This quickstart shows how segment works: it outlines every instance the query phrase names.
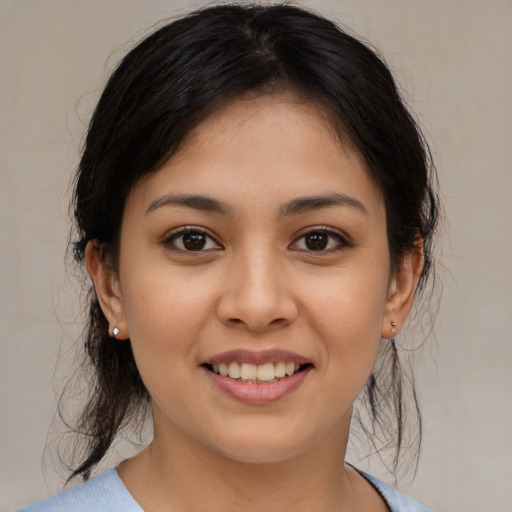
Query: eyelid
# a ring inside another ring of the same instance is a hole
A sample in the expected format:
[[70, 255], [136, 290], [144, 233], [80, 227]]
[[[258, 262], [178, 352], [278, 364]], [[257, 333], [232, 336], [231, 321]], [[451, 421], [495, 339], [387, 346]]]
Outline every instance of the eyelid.
[[[306, 228], [299, 234], [295, 237], [294, 241], [290, 244], [290, 248], [294, 250], [311, 253], [316, 255], [320, 255], [339, 251], [352, 246], [352, 244], [349, 239], [344, 233], [337, 229], [327, 226], [319, 225], [321, 226], [311, 226]], [[327, 234], [340, 240], [339, 244], [332, 248], [317, 251], [305, 249], [293, 249], [293, 245], [297, 244], [299, 240], [300, 240], [309, 234], [318, 233], [318, 232]]]
[[190, 254], [196, 253], [197, 254], [207, 252], [212, 249], [201, 250], [195, 251], [188, 251], [177, 247], [172, 244], [173, 239], [175, 239], [182, 235], [192, 232], [199, 233], [204, 235], [212, 240], [219, 249], [223, 249], [222, 243], [221, 245], [215, 236], [206, 228], [194, 225], [187, 225], [175, 228], [164, 235], [161, 241], [161, 244], [172, 250], [179, 252]]

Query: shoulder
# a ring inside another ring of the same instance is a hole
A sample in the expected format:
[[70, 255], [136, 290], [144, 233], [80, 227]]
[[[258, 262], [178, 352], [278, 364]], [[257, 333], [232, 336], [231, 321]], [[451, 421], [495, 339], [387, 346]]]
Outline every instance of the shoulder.
[[79, 486], [61, 493], [51, 498], [18, 510], [17, 512], [107, 512], [143, 512], [143, 510], [132, 497], [117, 474], [116, 470], [112, 469], [94, 478]]
[[423, 505], [412, 498], [398, 491], [390, 486], [370, 475], [359, 470], [356, 470], [373, 485], [386, 501], [392, 512], [430, 512], [430, 510]]

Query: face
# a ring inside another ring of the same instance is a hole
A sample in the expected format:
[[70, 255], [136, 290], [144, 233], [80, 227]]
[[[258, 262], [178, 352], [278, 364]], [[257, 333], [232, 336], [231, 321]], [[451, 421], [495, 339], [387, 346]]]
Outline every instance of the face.
[[381, 337], [391, 337], [388, 327], [406, 313], [397, 310], [397, 277], [390, 274], [384, 203], [359, 154], [336, 139], [320, 108], [284, 95], [237, 99], [222, 107], [190, 134], [178, 153], [159, 170], [138, 183], [127, 198], [121, 230], [119, 271], [101, 286], [101, 264], [88, 261], [106, 317], [121, 330], [119, 337], [130, 338], [137, 366], [153, 401], [155, 442], [168, 436], [238, 460], [267, 462], [282, 460], [348, 434], [352, 404], [372, 371]]

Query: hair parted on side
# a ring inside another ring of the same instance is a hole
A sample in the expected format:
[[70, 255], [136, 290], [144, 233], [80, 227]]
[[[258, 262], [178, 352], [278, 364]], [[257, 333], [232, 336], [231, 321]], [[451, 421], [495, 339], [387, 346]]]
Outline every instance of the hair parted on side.
[[[125, 201], [131, 189], [143, 176], [155, 171], [176, 152], [186, 135], [224, 103], [244, 93], [271, 94], [293, 91], [306, 101], [316, 103], [327, 112], [339, 138], [352, 144], [364, 158], [369, 172], [385, 200], [389, 248], [393, 269], [398, 269], [404, 255], [422, 242], [425, 262], [418, 289], [422, 291], [432, 271], [432, 248], [438, 217], [435, 170], [424, 138], [401, 98], [390, 71], [376, 52], [326, 19], [305, 9], [285, 4], [267, 5], [222, 5], [201, 9], [164, 26], [143, 40], [124, 57], [109, 79], [91, 119], [76, 177], [72, 206], [75, 218], [73, 256], [83, 266], [87, 242], [97, 239], [104, 259], [116, 270], [120, 231]], [[115, 341], [109, 335], [107, 322], [100, 308], [95, 292], [91, 289], [88, 321], [84, 334], [84, 345], [92, 371], [89, 398], [72, 430], [83, 435], [86, 444], [81, 459], [74, 464], [71, 478], [79, 475], [88, 480], [93, 469], [104, 457], [120, 429], [147, 407], [150, 398], [137, 369], [129, 341]], [[409, 392], [405, 391], [400, 362], [400, 349], [393, 343], [384, 343], [377, 369], [370, 378], [362, 396], [370, 423], [362, 422], [363, 429], [370, 437], [378, 435], [380, 446], [393, 446], [393, 471], [396, 471], [406, 429], [406, 396], [411, 395], [418, 428], [417, 439], [421, 439], [421, 421], [412, 379], [407, 379]]]

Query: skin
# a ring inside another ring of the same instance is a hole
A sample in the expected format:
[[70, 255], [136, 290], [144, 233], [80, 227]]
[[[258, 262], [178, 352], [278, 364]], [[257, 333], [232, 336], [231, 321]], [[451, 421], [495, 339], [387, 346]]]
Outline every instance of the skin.
[[[202, 510], [335, 511], [388, 510], [376, 491], [349, 466], [343, 465], [353, 403], [372, 372], [381, 338], [391, 338], [391, 321], [401, 328], [409, 311], [423, 261], [419, 250], [405, 256], [400, 272], [391, 274], [384, 203], [358, 152], [335, 136], [321, 109], [290, 94], [256, 97], [241, 97], [223, 106], [191, 132], [178, 152], [159, 170], [136, 183], [127, 199], [122, 224], [118, 273], [101, 259], [96, 240], [87, 247], [87, 263], [103, 310], [111, 326], [120, 328], [118, 339], [130, 338], [139, 371], [153, 401], [154, 439], [150, 446], [118, 468], [119, 476], [144, 509], [150, 512]], [[308, 359], [314, 365], [297, 389], [277, 402], [255, 405], [237, 401], [212, 385], [201, 365], [218, 354], [235, 349], [255, 351], [285, 349]], [[169, 201], [169, 197], [202, 195], [221, 203], [226, 212], [207, 211]], [[351, 199], [343, 204], [332, 204], [293, 211], [289, 203], [306, 196], [334, 196]], [[178, 231], [184, 227], [200, 229], [208, 234], [203, 250], [186, 251]], [[326, 249], [313, 251], [305, 234], [314, 231], [322, 237], [329, 231]]]

